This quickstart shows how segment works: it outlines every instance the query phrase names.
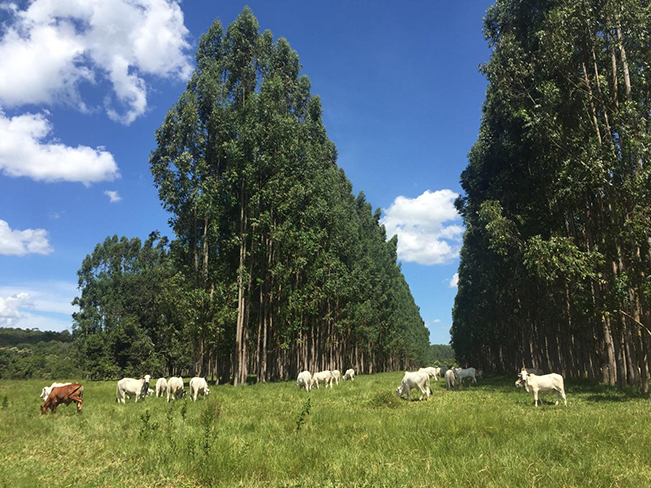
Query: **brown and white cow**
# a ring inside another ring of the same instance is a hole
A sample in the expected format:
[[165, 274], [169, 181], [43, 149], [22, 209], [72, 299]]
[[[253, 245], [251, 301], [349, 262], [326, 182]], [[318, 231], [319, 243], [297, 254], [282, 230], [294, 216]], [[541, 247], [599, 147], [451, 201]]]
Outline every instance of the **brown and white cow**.
[[82, 409], [83, 399], [83, 386], [78, 383], [73, 383], [68, 385], [52, 388], [45, 402], [41, 407], [42, 414], [46, 414], [50, 408], [54, 414], [58, 405], [63, 404], [68, 405], [74, 401], [77, 405], [77, 412], [80, 413]]

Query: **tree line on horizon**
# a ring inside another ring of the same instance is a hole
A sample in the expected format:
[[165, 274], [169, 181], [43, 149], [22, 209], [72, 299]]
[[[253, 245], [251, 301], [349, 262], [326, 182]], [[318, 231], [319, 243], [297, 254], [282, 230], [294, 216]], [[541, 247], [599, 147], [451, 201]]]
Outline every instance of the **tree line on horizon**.
[[649, 165], [651, 126], [651, 4], [642, 0], [497, 0], [485, 15], [484, 32], [492, 52], [490, 59], [481, 69], [489, 81], [478, 140], [469, 153], [469, 164], [460, 178], [465, 194], [456, 203], [466, 225], [459, 271], [459, 286], [453, 312], [452, 344], [459, 361], [496, 371], [515, 371], [524, 366], [535, 366], [573, 378], [591, 378], [622, 387], [628, 385], [647, 390], [651, 347], [651, 172]]
[[284, 38], [274, 40], [270, 31], [262, 32], [248, 7], [225, 31], [217, 20], [200, 39], [196, 55], [196, 68], [185, 90], [156, 133], [156, 147], [150, 155], [150, 167], [163, 208], [168, 212], [175, 237], [170, 241], [154, 231], [147, 240], [109, 237], [84, 259], [79, 275], [80, 296], [74, 301], [81, 308], [74, 316], [73, 332], [85, 374], [96, 379], [124, 374], [205, 374], [240, 385], [252, 374], [260, 382], [292, 378], [302, 369], [316, 370], [353, 367], [364, 374], [412, 367], [424, 363], [429, 348], [428, 333], [397, 261], [397, 236], [387, 240], [378, 209], [374, 211], [362, 192], [354, 197], [351, 183], [337, 164], [337, 152], [323, 125], [320, 98], [310, 93], [310, 80], [301, 73], [299, 57]]

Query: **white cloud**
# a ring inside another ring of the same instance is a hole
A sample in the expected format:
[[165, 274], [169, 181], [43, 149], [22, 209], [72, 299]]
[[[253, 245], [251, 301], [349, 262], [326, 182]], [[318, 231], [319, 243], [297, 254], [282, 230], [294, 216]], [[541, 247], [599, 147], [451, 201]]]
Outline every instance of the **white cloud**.
[[33, 306], [29, 293], [22, 292], [5, 298], [0, 295], [0, 326], [10, 327], [15, 325], [22, 317], [20, 310], [23, 307]]
[[79, 309], [71, 305], [72, 300], [78, 295], [77, 285], [71, 282], [49, 281], [35, 283], [27, 283], [9, 286], [0, 286], [0, 326], [27, 328], [37, 328], [41, 330], [55, 330], [59, 331], [70, 328], [72, 321], [71, 314]]
[[384, 209], [384, 214], [380, 222], [385, 225], [388, 237], [398, 234], [398, 258], [404, 261], [427, 265], [442, 264], [447, 263], [458, 257], [463, 231], [459, 215], [454, 206], [454, 200], [460, 195], [448, 189], [443, 189], [432, 192], [428, 190], [416, 198], [409, 198], [402, 196], [398, 196], [388, 209]]
[[86, 185], [96, 182], [115, 179], [120, 176], [113, 155], [101, 148], [94, 149], [86, 146], [69, 147], [47, 137], [52, 133], [52, 126], [44, 114], [26, 114], [9, 118], [0, 109], [0, 170], [8, 176], [19, 177], [29, 177], [35, 180], [48, 182], [59, 181], [80, 182]]
[[[114, 96], [105, 103], [109, 118], [128, 125], [145, 112], [147, 105], [147, 87], [143, 76], [149, 75], [173, 79], [187, 80], [193, 70], [187, 53], [189, 32], [184, 25], [182, 12], [177, 0], [33, 0], [25, 10], [19, 10], [14, 6], [5, 8], [13, 22], [5, 27], [0, 43], [0, 103], [12, 107], [28, 104], [52, 104], [60, 102], [73, 104], [82, 110], [88, 110], [79, 91], [81, 83], [97, 83], [98, 79], [108, 79], [112, 85]], [[117, 100], [120, 109], [113, 108]]]
[[452, 288], [458, 288], [459, 273], [455, 273], [451, 279], [449, 283], [449, 287]]
[[439, 323], [442, 321], [439, 319], [434, 319], [432, 322], [434, 324]]
[[120, 202], [122, 199], [119, 195], [117, 191], [116, 191], [106, 190], [108, 191], [104, 191], [104, 194], [108, 196], [110, 200], [110, 203], [113, 203]]
[[47, 231], [43, 229], [12, 230], [6, 221], [0, 219], [0, 255], [4, 255], [23, 256], [31, 253], [49, 255], [53, 250], [48, 241], [47, 236]]

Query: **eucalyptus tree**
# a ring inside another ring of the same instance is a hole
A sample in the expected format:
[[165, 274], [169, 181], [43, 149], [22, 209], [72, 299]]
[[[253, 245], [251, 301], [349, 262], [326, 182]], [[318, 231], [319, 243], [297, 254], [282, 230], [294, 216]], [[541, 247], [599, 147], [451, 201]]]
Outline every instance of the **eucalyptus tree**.
[[[163, 207], [171, 213], [170, 222], [178, 237], [179, 261], [200, 302], [192, 329], [195, 373], [215, 373], [226, 382], [231, 374], [236, 385], [245, 383], [249, 374], [255, 374], [258, 381], [286, 378], [301, 368], [335, 368], [353, 348], [349, 343], [358, 339], [353, 331], [358, 307], [402, 307], [402, 301], [413, 301], [408, 291], [393, 302], [377, 299], [378, 288], [360, 300], [356, 294], [356, 263], [373, 258], [365, 254], [358, 238], [371, 240], [376, 248], [388, 245], [375, 218], [371, 235], [363, 236], [351, 184], [336, 163], [337, 153], [323, 126], [321, 100], [310, 92], [310, 80], [302, 74], [298, 55], [284, 38], [274, 39], [269, 30], [260, 34], [258, 22], [247, 7], [225, 31], [217, 20], [200, 40], [196, 56], [197, 67], [184, 93], [169, 111], [157, 134], [157, 145], [149, 160]], [[384, 321], [374, 326], [387, 328], [397, 335], [411, 327], [424, 327], [418, 313], [399, 318], [410, 323], [393, 323], [397, 317], [384, 310]], [[395, 253], [387, 254], [376, 274], [386, 273], [387, 287], [400, 285]], [[412, 349], [393, 348], [403, 362]]]
[[461, 179], [466, 195], [457, 202], [467, 227], [459, 272], [459, 290], [454, 308], [453, 342], [459, 361], [470, 360], [498, 369], [511, 369], [532, 362], [571, 376], [596, 377], [608, 383], [631, 384], [647, 389], [651, 330], [651, 309], [648, 277], [651, 266], [649, 203], [649, 95], [648, 62], [651, 49], [647, 35], [650, 11], [648, 0], [520, 1], [500, 0], [487, 13], [484, 32], [492, 49], [491, 59], [482, 69], [489, 81], [479, 138], [469, 155], [469, 164]]

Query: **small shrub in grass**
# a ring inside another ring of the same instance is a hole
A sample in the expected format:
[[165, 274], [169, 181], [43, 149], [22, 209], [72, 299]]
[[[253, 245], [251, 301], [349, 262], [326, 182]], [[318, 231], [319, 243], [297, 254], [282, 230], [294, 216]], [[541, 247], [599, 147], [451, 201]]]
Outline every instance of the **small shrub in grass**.
[[370, 406], [377, 408], [396, 408], [401, 405], [401, 401], [394, 393], [385, 391], [377, 394], [372, 397], [369, 402]]
[[1, 409], [4, 410], [8, 408], [8, 396], [6, 395], [4, 395], [2, 400]]
[[140, 415], [141, 422], [140, 431], [140, 437], [145, 438], [151, 433], [152, 433], [158, 429], [159, 423], [151, 421], [151, 414], [148, 408], [144, 413]]
[[213, 428], [214, 424], [219, 418], [221, 411], [220, 405], [217, 402], [212, 404], [208, 404], [203, 410], [200, 417], [200, 421], [203, 428], [204, 434], [201, 447], [205, 456], [209, 455], [210, 448], [212, 444], [213, 432]]
[[188, 399], [184, 400], [180, 411], [181, 416], [184, 422], [186, 419], [188, 406], [187, 404], [187, 400]]
[[309, 415], [311, 407], [311, 399], [308, 397], [307, 401], [304, 404], [301, 413], [300, 413], [296, 423], [295, 432], [299, 432], [301, 428], [304, 423], [305, 423], [307, 415]]

